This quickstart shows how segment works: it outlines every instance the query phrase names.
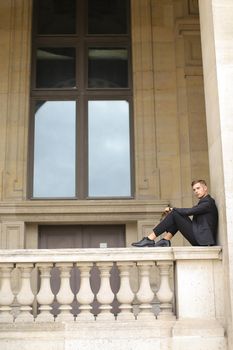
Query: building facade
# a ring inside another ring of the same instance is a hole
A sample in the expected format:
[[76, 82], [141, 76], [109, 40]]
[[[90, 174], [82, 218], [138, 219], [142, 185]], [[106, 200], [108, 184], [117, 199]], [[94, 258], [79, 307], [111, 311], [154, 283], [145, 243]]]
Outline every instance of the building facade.
[[[1, 105], [0, 118], [0, 238], [2, 253], [12, 250], [34, 251], [41, 249], [99, 248], [104, 249], [130, 247], [131, 242], [143, 237], [159, 220], [164, 206], [188, 207], [194, 205], [190, 184], [193, 179], [202, 178], [207, 180], [211, 193], [216, 200], [219, 211], [218, 245], [222, 247], [222, 252], [213, 257], [210, 248], [210, 261], [220, 259], [213, 263], [214, 293], [213, 310], [209, 311], [210, 319], [216, 318], [221, 327], [213, 326], [213, 332], [219, 332], [220, 349], [231, 349], [233, 334], [232, 329], [233, 295], [232, 246], [233, 166], [232, 162], [233, 140], [232, 101], [233, 3], [228, 0], [168, 0], [146, 0], [116, 1], [112, 7], [105, 1], [61, 1], [57, 9], [54, 1], [8, 0], [0, 2], [0, 69], [1, 73], [0, 92]], [[195, 268], [196, 261], [191, 248], [180, 234], [173, 238], [173, 247], [187, 247], [185, 258], [158, 258], [165, 261], [180, 259], [189, 263], [189, 269]], [[180, 321], [187, 316], [186, 306], [182, 310], [182, 289], [178, 282], [180, 315]], [[154, 260], [151, 256], [133, 257], [128, 249], [127, 255], [140, 261]], [[169, 343], [171, 349], [183, 349], [185, 342]], [[177, 339], [185, 334], [182, 322], [177, 327]], [[190, 311], [190, 322], [194, 319], [205, 318]], [[3, 266], [11, 261], [4, 255], [1, 262]], [[206, 262], [202, 252], [197, 251], [204, 266]], [[181, 282], [185, 275], [177, 272], [177, 280]], [[203, 344], [196, 343], [196, 349], [202, 349]], [[5, 322], [1, 333], [5, 337]], [[174, 314], [167, 322], [171, 325]], [[194, 260], [187, 259], [189, 252]], [[200, 310], [206, 307], [201, 301]], [[13, 259], [12, 264], [21, 262]], [[72, 350], [76, 345], [69, 345]], [[174, 250], [176, 256], [181, 254]]]

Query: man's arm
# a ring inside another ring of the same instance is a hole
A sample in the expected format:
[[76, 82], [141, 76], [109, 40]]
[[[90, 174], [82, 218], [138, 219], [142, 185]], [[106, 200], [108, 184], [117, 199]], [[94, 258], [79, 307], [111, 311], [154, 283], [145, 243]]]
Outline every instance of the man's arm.
[[180, 214], [186, 216], [196, 215], [208, 213], [210, 210], [210, 204], [208, 200], [203, 201], [198, 204], [199, 205], [194, 206], [191, 208], [174, 208], [172, 209], [176, 211]]

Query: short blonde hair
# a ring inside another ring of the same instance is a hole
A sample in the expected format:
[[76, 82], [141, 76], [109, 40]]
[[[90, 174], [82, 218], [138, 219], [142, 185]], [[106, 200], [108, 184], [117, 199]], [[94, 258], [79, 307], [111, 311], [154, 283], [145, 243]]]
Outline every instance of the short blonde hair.
[[192, 188], [195, 184], [200, 183], [204, 185], [207, 186], [207, 184], [205, 180], [193, 180], [191, 184]]

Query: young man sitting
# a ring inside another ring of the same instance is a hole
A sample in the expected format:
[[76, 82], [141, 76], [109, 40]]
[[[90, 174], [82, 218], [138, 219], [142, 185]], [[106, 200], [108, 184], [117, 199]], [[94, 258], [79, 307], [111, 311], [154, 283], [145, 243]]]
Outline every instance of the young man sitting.
[[[150, 234], [139, 241], [131, 244], [135, 247], [168, 247], [171, 245], [170, 240], [179, 230], [185, 238], [194, 246], [211, 246], [216, 244], [216, 235], [218, 220], [218, 211], [214, 200], [208, 193], [208, 189], [205, 180], [196, 180], [191, 183], [194, 194], [199, 200], [198, 204], [190, 208], [171, 208], [169, 207], [165, 208], [165, 217], [153, 230]], [[164, 238], [155, 243], [155, 239], [164, 232], [166, 232]], [[192, 221], [188, 216], [193, 216]]]

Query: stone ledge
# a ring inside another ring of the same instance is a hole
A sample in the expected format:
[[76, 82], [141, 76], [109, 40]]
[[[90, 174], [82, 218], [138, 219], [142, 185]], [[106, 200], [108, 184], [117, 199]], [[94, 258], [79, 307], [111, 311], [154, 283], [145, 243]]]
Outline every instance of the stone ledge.
[[56, 213], [65, 210], [65, 211], [84, 212], [88, 211], [93, 212], [98, 212], [105, 211], [106, 206], [112, 211], [117, 208], [127, 212], [130, 211], [130, 207], [135, 207], [135, 210], [139, 211], [143, 208], [150, 211], [155, 209], [164, 210], [164, 205], [167, 205], [168, 202], [163, 200], [147, 200], [125, 199], [121, 199], [89, 200], [75, 200], [32, 200], [16, 202], [0, 202], [0, 214], [9, 213], [24, 213], [28, 210], [30, 213], [39, 212], [46, 212], [49, 208], [51, 212]]
[[[23, 332], [27, 333], [32, 336], [32, 334], [36, 335], [41, 332], [45, 335], [49, 332], [57, 332], [57, 334], [62, 332], [66, 332], [71, 337], [76, 337], [77, 331], [79, 337], [86, 337], [87, 333], [87, 329], [91, 329], [95, 328], [95, 331], [100, 333], [102, 337], [106, 337], [107, 332], [117, 331], [121, 332], [126, 330], [137, 331], [143, 327], [145, 335], [152, 336], [150, 326], [152, 325], [156, 327], [153, 330], [153, 337], [166, 336], [166, 337], [171, 336], [172, 332], [171, 331], [176, 321], [161, 321], [154, 318], [154, 320], [146, 321], [142, 320], [122, 321], [112, 320], [103, 321], [103, 320], [88, 322], [90, 321], [80, 322], [76, 321], [70, 322], [48, 322], [38, 323], [40, 322], [24, 323], [0, 324], [0, 339], [4, 337], [4, 333], [9, 335], [13, 333], [19, 338]], [[89, 334], [89, 337], [93, 337], [93, 332]], [[130, 334], [127, 333], [127, 336], [130, 337]]]
[[82, 201], [78, 200], [35, 200], [19, 202], [0, 202], [0, 213], [2, 221], [19, 220], [27, 222], [87, 222], [91, 221], [106, 222], [110, 221], [121, 222], [154, 219], [152, 220], [159, 219], [161, 214], [168, 203], [167, 201], [153, 200], [139, 200], [129, 199], [107, 200], [86, 200]]
[[[138, 332], [138, 330], [143, 328], [144, 337], [161, 337], [184, 336], [206, 336], [204, 335], [213, 336], [224, 337], [224, 329], [217, 320], [211, 319], [204, 320], [195, 319], [169, 320], [162, 321], [160, 320], [154, 319], [154, 321], [141, 321], [137, 320], [129, 321], [114, 321], [106, 320], [108, 321], [78, 322], [64, 322], [24, 323], [0, 324], [0, 340], [6, 333], [10, 338], [13, 334], [17, 338], [24, 337], [22, 333], [28, 334], [28, 337], [37, 337], [39, 332], [42, 337], [51, 332], [56, 332], [56, 334], [66, 333], [72, 338], [77, 337], [77, 331], [79, 338], [86, 337], [87, 333], [87, 329], [92, 329], [92, 332], [87, 336], [92, 339], [97, 332], [101, 338], [106, 337], [107, 333], [112, 331], [122, 333], [127, 329], [127, 335], [128, 339], [132, 337], [128, 331]], [[152, 333], [151, 329], [152, 324], [154, 328]]]
[[189, 246], [187, 247], [173, 247], [173, 250], [174, 260], [189, 260], [210, 259], [214, 259], [221, 260], [222, 258], [222, 248], [219, 246], [201, 246], [203, 247], [198, 246], [198, 247]]
[[215, 246], [213, 247], [173, 247], [165, 248], [161, 247], [151, 248], [101, 248], [79, 249], [0, 249], [0, 263], [29, 263], [52, 262], [54, 263], [59, 262], [92, 262], [109, 261], [114, 262], [119, 261], [147, 261], [166, 260], [170, 261], [177, 260], [191, 260], [210, 259], [221, 260], [221, 246]]
[[[90, 323], [86, 322], [82, 324], [72, 323], [64, 323], [57, 325], [56, 323], [34, 324], [0, 325], [0, 347], [5, 350], [18, 350], [19, 346], [25, 350], [29, 350], [33, 349], [38, 350], [44, 349], [45, 350], [90, 350], [110, 350], [139, 350], [143, 349], [150, 350], [160, 350], [164, 349], [168, 350], [199, 349], [226, 350], [226, 347], [223, 328], [216, 321], [210, 320], [203, 321], [195, 320], [191, 321], [188, 328], [190, 332], [187, 331], [187, 324], [183, 321], [162, 321], [156, 320], [152, 322], [115, 322]], [[202, 326], [201, 333], [198, 332]], [[192, 329], [192, 321], [194, 328]]]

